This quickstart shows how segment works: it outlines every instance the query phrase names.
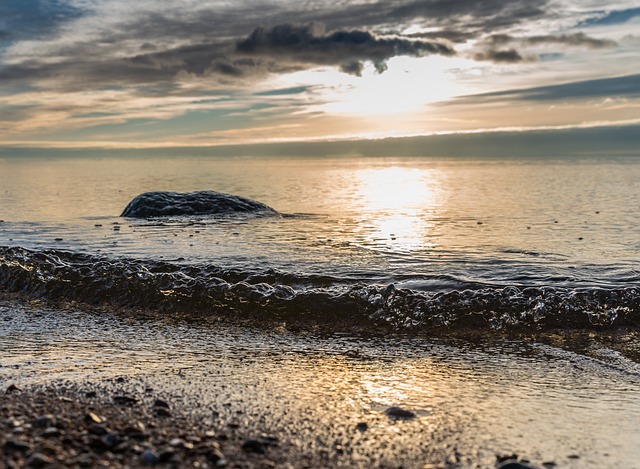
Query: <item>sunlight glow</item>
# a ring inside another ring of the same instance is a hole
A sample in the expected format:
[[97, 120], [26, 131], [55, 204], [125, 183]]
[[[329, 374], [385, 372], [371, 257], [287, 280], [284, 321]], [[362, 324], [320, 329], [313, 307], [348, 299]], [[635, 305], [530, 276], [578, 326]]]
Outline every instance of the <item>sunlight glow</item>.
[[396, 57], [388, 61], [388, 70], [379, 74], [371, 63], [366, 63], [361, 76], [348, 75], [335, 69], [324, 68], [290, 74], [279, 78], [277, 83], [281, 86], [291, 86], [310, 85], [315, 87], [314, 95], [316, 104], [312, 105], [313, 110], [336, 115], [364, 116], [368, 117], [417, 113], [424, 110], [426, 105], [446, 100], [454, 96], [472, 91], [465, 88], [455, 80], [455, 74], [450, 72], [466, 63], [464, 59], [434, 56], [425, 58]]
[[436, 209], [439, 183], [433, 172], [429, 170], [395, 166], [360, 170], [355, 175], [358, 208], [363, 218], [360, 224], [365, 244], [369, 246], [373, 245], [393, 251], [409, 251], [420, 248], [424, 249], [425, 245], [432, 243], [427, 239], [430, 229], [428, 219], [424, 217], [424, 213]]

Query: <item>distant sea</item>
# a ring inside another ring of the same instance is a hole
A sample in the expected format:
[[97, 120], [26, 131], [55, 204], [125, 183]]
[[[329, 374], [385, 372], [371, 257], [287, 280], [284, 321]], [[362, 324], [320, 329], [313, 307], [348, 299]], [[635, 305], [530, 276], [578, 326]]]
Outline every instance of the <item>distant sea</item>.
[[[528, 158], [508, 158], [284, 157], [176, 157], [63, 158], [25, 157], [0, 159], [0, 290], [46, 300], [63, 300], [202, 315], [260, 315], [262, 319], [303, 318], [326, 324], [339, 320], [374, 329], [382, 327], [405, 331], [545, 329], [640, 327], [640, 158], [607, 156]], [[198, 216], [139, 219], [119, 217], [123, 209], [136, 195], [149, 191], [190, 191], [211, 190], [252, 198], [277, 210], [280, 216]]]

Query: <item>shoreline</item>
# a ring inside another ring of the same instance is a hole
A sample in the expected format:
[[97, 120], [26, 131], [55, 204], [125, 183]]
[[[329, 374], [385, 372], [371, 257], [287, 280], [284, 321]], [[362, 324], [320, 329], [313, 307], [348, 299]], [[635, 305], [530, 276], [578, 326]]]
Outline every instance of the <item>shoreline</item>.
[[[69, 305], [64, 309], [40, 303], [0, 301], [0, 346], [6, 351], [0, 359], [1, 448], [10, 440], [27, 440], [30, 450], [4, 450], [2, 458], [15, 457], [19, 468], [35, 453], [64, 460], [57, 467], [65, 467], [71, 458], [86, 458], [85, 467], [100, 467], [99, 461], [113, 452], [113, 463], [140, 468], [145, 449], [149, 462], [164, 456], [158, 467], [217, 467], [212, 460], [223, 454], [227, 467], [316, 467], [495, 468], [498, 459], [515, 454], [537, 468], [633, 467], [640, 457], [637, 447], [640, 381], [640, 365], [606, 344], [632, 347], [633, 331], [604, 340], [583, 335], [584, 345], [559, 334], [543, 343], [534, 339], [501, 336], [487, 338], [385, 336], [361, 337], [356, 334], [277, 327], [270, 329], [220, 322], [205, 324], [148, 316], [141, 319], [121, 312], [96, 311]], [[90, 434], [86, 418], [92, 411], [116, 436], [113, 451], [97, 441], [106, 435]], [[386, 413], [396, 406], [416, 415], [405, 420]], [[35, 428], [32, 424], [49, 413], [55, 418]], [[138, 441], [124, 432], [136, 433], [135, 427], [146, 435]], [[56, 467], [45, 458], [30, 466]], [[13, 384], [23, 391], [4, 394]], [[251, 451], [262, 446], [266, 455]], [[245, 451], [243, 443], [253, 439]]]

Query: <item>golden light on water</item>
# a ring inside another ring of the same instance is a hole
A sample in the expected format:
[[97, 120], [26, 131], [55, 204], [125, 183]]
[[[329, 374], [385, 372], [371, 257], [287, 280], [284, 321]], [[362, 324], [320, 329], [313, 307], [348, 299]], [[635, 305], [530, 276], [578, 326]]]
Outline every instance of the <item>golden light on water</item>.
[[430, 229], [429, 215], [438, 204], [439, 182], [433, 170], [396, 166], [385, 167], [359, 170], [355, 174], [356, 205], [362, 217], [360, 225], [365, 243], [397, 251], [409, 251], [425, 247]]

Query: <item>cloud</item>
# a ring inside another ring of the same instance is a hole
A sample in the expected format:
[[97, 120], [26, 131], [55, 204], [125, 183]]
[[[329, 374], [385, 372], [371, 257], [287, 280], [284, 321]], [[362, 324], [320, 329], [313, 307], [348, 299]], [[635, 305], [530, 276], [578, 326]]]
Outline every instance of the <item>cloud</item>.
[[495, 46], [517, 43], [528, 46], [534, 46], [544, 44], [553, 44], [580, 47], [586, 47], [592, 49], [596, 49], [614, 47], [618, 44], [615, 41], [607, 39], [600, 39], [589, 36], [582, 32], [571, 33], [573, 34], [549, 35], [542, 35], [522, 37], [517, 37], [505, 34], [498, 34], [490, 36], [485, 42]]
[[493, 49], [489, 49], [484, 51], [473, 54], [472, 59], [480, 61], [490, 61], [498, 63], [517, 63], [527, 61], [531, 61], [531, 59], [527, 59], [520, 54], [516, 49], [505, 49], [499, 50]]
[[246, 55], [268, 57], [278, 61], [286, 61], [306, 64], [337, 65], [345, 72], [358, 75], [362, 70], [362, 61], [372, 61], [380, 73], [386, 69], [385, 62], [392, 57], [401, 56], [420, 57], [433, 54], [449, 56], [455, 55], [455, 51], [449, 46], [439, 42], [422, 40], [407, 39], [398, 37], [378, 37], [367, 31], [356, 30], [325, 33], [323, 24], [314, 23], [303, 26], [284, 24], [270, 28], [258, 27], [247, 37], [236, 44], [236, 52]]
[[461, 100], [485, 101], [498, 100], [541, 101], [618, 98], [640, 98], [640, 73], [617, 77], [578, 81], [555, 85], [503, 91], [462, 97]]
[[341, 9], [334, 9], [316, 17], [317, 21], [322, 21], [334, 29], [352, 26], [355, 20], [359, 25], [366, 26], [404, 24], [408, 21], [418, 24], [437, 26], [451, 30], [491, 32], [498, 28], [507, 28], [545, 16], [549, 0], [481, 0], [400, 0], [391, 2], [387, 1], [378, 1], [355, 4]]
[[538, 56], [532, 53], [524, 54], [513, 47], [508, 46], [516, 45], [522, 48], [526, 48], [544, 45], [556, 45], [568, 47], [585, 47], [591, 49], [611, 48], [617, 46], [617, 42], [607, 39], [600, 39], [589, 36], [582, 32], [578, 32], [570, 34], [525, 36], [519, 37], [507, 34], [493, 34], [483, 39], [478, 43], [479, 51], [470, 55], [474, 60], [485, 61], [490, 61], [498, 63], [509, 63], [532, 62], [537, 60]]

